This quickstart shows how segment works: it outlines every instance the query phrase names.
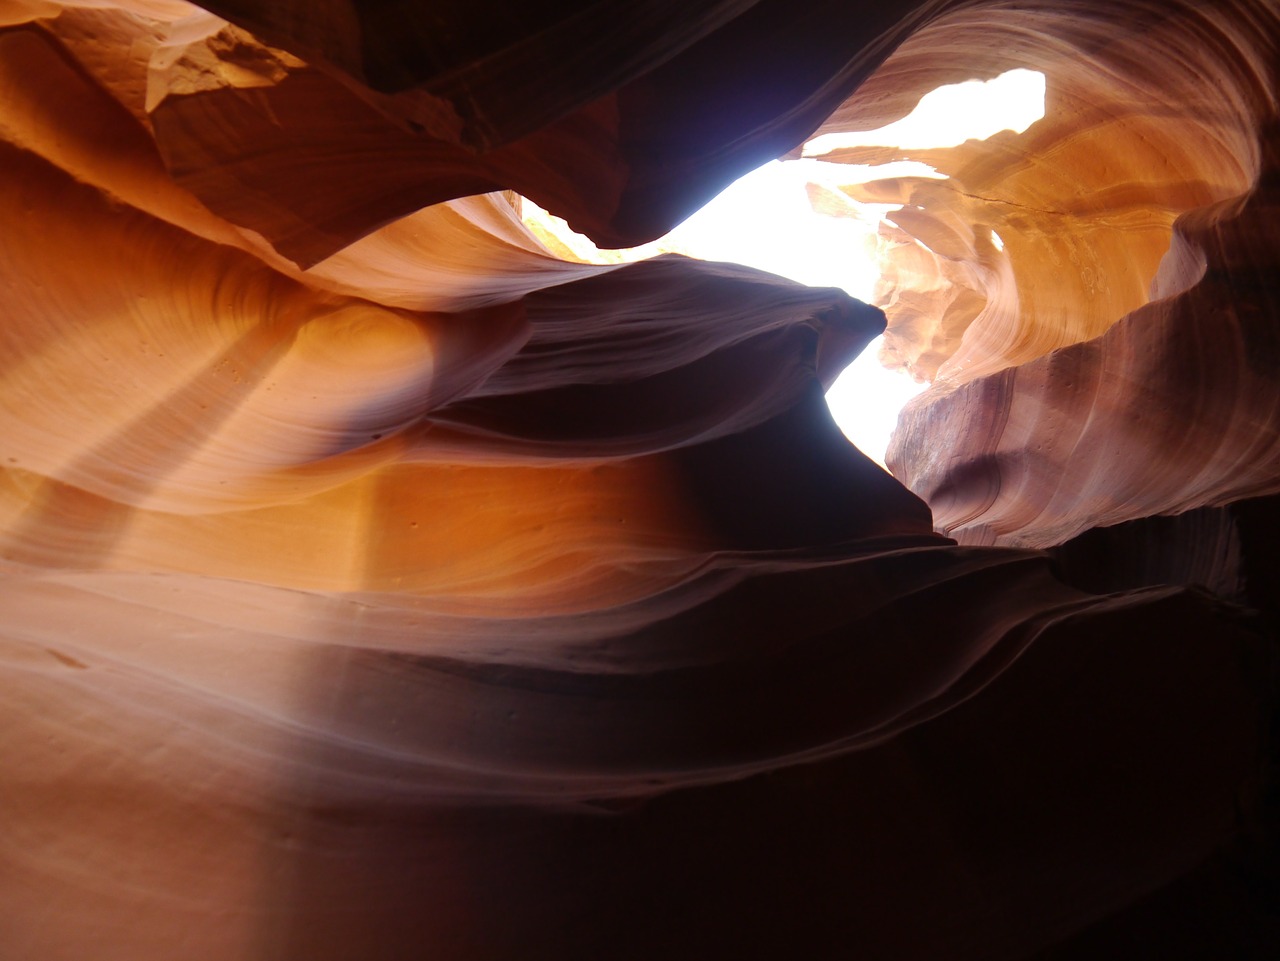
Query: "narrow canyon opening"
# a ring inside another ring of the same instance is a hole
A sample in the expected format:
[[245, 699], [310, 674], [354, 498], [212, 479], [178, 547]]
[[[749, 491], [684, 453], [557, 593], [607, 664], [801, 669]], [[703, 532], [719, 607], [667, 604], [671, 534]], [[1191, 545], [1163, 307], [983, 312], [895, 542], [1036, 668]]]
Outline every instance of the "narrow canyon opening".
[[[1044, 116], [1045, 78], [1039, 71], [1017, 68], [990, 78], [943, 85], [924, 95], [909, 115], [878, 129], [819, 135], [805, 143], [795, 156], [771, 161], [739, 178], [663, 238], [638, 248], [606, 251], [524, 197], [521, 203], [524, 222], [555, 254], [597, 264], [627, 263], [674, 252], [702, 260], [745, 264], [813, 287], [837, 287], [863, 302], [881, 306], [917, 292], [910, 288], [900, 291], [882, 274], [899, 243], [891, 236], [901, 204], [876, 199], [877, 191], [900, 192], [902, 183], [948, 180], [928, 163], [911, 159], [910, 151], [946, 149], [1002, 133], [1020, 134]], [[831, 386], [826, 395], [833, 416], [847, 438], [881, 466], [901, 408], [929, 385], [926, 377], [911, 374], [878, 336]], [[885, 163], [838, 163], [820, 159], [857, 148], [900, 152], [904, 157]], [[992, 232], [990, 241], [1002, 252], [1001, 238]], [[924, 241], [911, 241], [927, 251]]]

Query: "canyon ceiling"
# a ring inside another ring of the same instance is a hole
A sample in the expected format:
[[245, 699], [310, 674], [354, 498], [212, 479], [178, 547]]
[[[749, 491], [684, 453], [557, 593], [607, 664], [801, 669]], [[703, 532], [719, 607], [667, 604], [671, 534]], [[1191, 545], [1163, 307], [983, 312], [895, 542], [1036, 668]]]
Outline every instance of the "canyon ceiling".
[[[757, 0], [525, 0], [213, 0], [6, 0], [0, 17], [0, 961], [172, 961], [775, 958], [929, 959], [1272, 958], [1280, 955], [1276, 740], [1280, 493], [1280, 8], [1278, 0]], [[822, 134], [873, 129], [904, 116], [928, 90], [1020, 67], [1045, 74], [1046, 116], [1028, 129], [948, 148], [847, 147], [823, 159], [851, 165], [848, 185], [811, 191], [816, 210], [845, 217], [856, 202], [888, 203], [875, 307], [746, 267], [667, 255], [627, 265], [587, 264], [543, 244], [520, 220], [524, 196], [607, 248], [654, 241], [743, 173]], [[933, 384], [904, 410], [884, 472], [842, 438], [822, 390], [882, 330], [885, 361]], [[867, 179], [863, 165], [922, 160], [945, 176]]]

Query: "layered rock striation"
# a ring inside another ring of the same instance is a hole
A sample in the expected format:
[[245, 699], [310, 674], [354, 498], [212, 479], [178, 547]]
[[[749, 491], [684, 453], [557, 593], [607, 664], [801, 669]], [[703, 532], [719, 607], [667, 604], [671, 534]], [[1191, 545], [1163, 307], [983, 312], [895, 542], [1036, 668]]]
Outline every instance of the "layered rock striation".
[[1275, 271], [1277, 11], [1270, 4], [1168, 4], [1094, 5], [1083, 3], [995, 18], [1000, 5], [953, 10], [919, 31], [823, 126], [825, 130], [903, 110], [903, 101], [943, 83], [1020, 67], [1046, 75], [1046, 117], [1027, 130], [940, 150], [854, 149], [825, 158], [853, 162], [913, 159], [932, 164], [946, 179], [908, 179], [847, 188], [857, 198], [902, 203], [883, 232], [886, 262], [880, 297], [890, 317], [886, 350], [892, 362], [935, 384], [905, 416], [890, 463], [896, 475], [931, 504], [939, 528], [964, 542], [1046, 547], [1093, 527], [1276, 493], [1274, 332], [1278, 310], [1269, 278]]
[[[480, 4], [17, 1], [0, 7], [0, 719], [0, 957], [10, 960], [788, 957], [886, 958], [1271, 957], [1280, 940], [1274, 908], [1274, 620], [1275, 368], [1276, 10], [1273, 4], [745, 3]], [[606, 267], [558, 258], [521, 224], [519, 192], [607, 246], [653, 240], [736, 175], [822, 131], [873, 127], [904, 113], [927, 88], [1016, 65], [1047, 74], [1050, 113], [1027, 133], [920, 154], [950, 179], [875, 186], [904, 205], [886, 232], [885, 310], [745, 267], [674, 256]], [[935, 382], [901, 421], [890, 476], [842, 439], [821, 391], [885, 327], [899, 359]]]

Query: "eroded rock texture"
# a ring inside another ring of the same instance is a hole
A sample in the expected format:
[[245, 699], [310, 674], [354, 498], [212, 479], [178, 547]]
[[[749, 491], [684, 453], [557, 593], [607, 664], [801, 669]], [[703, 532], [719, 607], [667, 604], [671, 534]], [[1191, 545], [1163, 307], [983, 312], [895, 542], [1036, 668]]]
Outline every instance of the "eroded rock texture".
[[[1276, 368], [1277, 177], [1280, 143], [1276, 117], [1277, 9], [1268, 3], [1076, 4], [995, 17], [1002, 5], [976, 5], [947, 13], [916, 33], [827, 123], [831, 127], [903, 111], [903, 102], [940, 83], [1022, 67], [1046, 74], [1046, 117], [1021, 135], [1007, 133], [952, 149], [910, 151], [949, 177], [849, 187], [853, 196], [903, 202], [884, 238], [891, 245], [882, 293], [890, 319], [890, 358], [936, 385], [905, 416], [890, 463], [896, 474], [931, 504], [939, 528], [966, 542], [1045, 547], [1093, 527], [1277, 492]], [[898, 159], [900, 150], [863, 148], [827, 160]]]
[[[292, 959], [1273, 957], [1276, 947], [1269, 726], [1274, 709], [1276, 422], [1276, 8], [1270, 3], [599, 3], [213, 3], [17, 1], [0, 6], [0, 468], [0, 956], [7, 961]], [[517, 191], [607, 245], [655, 238], [737, 174], [823, 130], [878, 126], [938, 83], [1032, 66], [1049, 76], [1050, 115], [1026, 133], [922, 156], [952, 179], [899, 184], [884, 299], [897, 355], [937, 381], [905, 417], [893, 460], [906, 488], [846, 443], [827, 414], [821, 390], [887, 322], [880, 309], [746, 268], [669, 256], [619, 267], [569, 263], [548, 252], [519, 221]]]

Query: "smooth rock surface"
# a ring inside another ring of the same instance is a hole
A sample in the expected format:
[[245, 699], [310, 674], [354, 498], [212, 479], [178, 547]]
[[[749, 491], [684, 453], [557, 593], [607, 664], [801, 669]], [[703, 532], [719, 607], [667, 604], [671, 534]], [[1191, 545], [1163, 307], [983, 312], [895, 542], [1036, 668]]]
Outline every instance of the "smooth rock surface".
[[[1271, 3], [598, 3], [212, 3], [13, 0], [0, 9], [0, 960], [19, 961], [779, 958], [957, 959], [1274, 957], [1280, 945], [1274, 891], [1275, 553], [1277, 477], [1275, 5]], [[607, 267], [561, 260], [520, 223], [518, 191], [609, 246], [656, 238], [736, 175], [822, 131], [871, 127], [904, 114], [927, 88], [1012, 66], [1044, 70], [1053, 102], [1042, 127], [923, 157], [951, 174], [946, 186], [904, 182], [881, 309], [745, 267], [673, 257]], [[887, 325], [901, 355], [938, 380], [903, 417], [890, 476], [842, 439], [821, 391]], [[1081, 532], [1197, 507], [1188, 520], [1098, 533], [1046, 554]]]

